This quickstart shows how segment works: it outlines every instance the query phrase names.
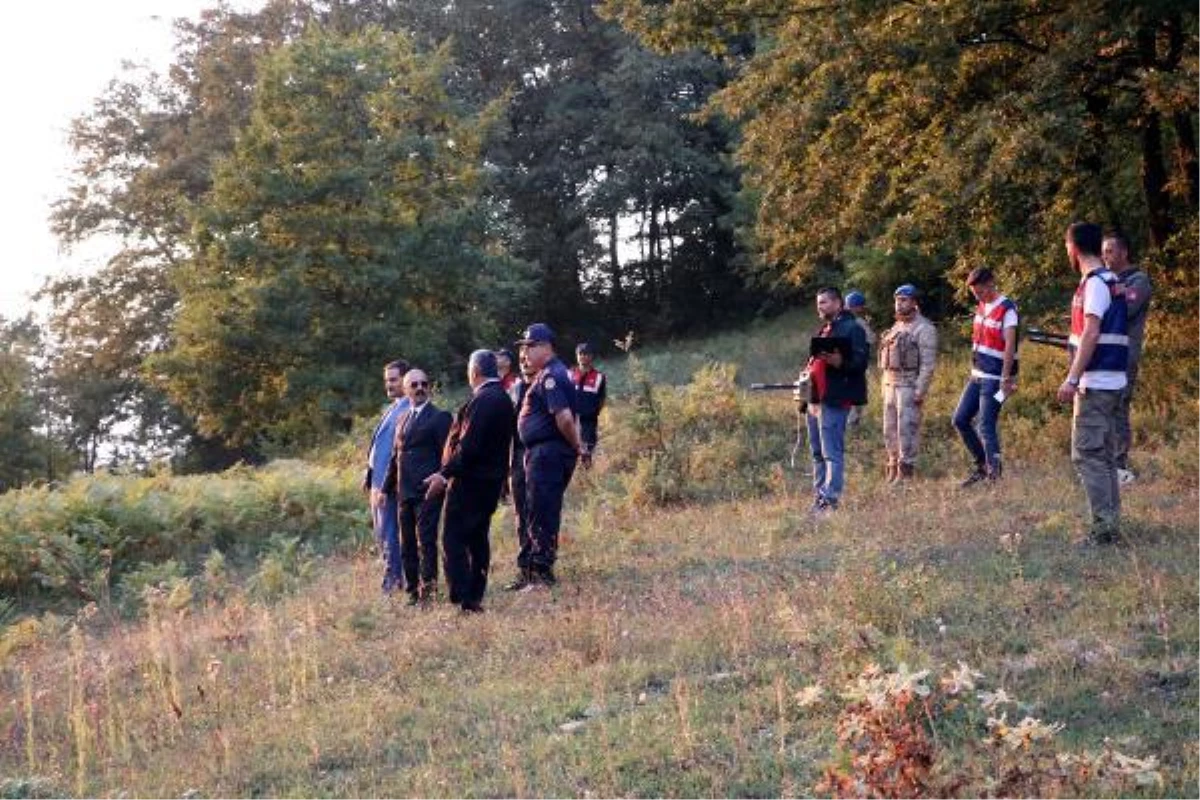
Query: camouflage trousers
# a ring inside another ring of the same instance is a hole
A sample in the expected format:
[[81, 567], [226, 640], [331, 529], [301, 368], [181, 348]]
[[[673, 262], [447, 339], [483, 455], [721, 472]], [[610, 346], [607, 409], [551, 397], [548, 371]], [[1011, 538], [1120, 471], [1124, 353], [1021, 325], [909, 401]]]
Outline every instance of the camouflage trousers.
[[885, 381], [882, 385], [883, 405], [883, 432], [889, 465], [901, 463], [911, 465], [915, 464], [919, 450], [922, 415], [922, 407], [916, 404], [913, 399], [916, 392], [915, 386], [895, 386]]
[[1091, 519], [1092, 533], [1104, 535], [1116, 533], [1119, 527], [1120, 511], [1120, 496], [1116, 462], [1119, 440], [1117, 420], [1124, 394], [1123, 390], [1086, 390], [1076, 394], [1073, 409], [1071, 451], [1072, 460], [1086, 492]]

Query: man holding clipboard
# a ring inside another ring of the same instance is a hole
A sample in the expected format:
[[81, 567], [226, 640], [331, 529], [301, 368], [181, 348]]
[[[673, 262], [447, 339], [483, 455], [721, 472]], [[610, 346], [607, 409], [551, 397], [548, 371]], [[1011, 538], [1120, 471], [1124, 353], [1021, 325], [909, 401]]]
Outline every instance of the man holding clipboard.
[[818, 313], [823, 324], [811, 341], [809, 362], [806, 368], [810, 375], [812, 394], [806, 419], [813, 464], [814, 513], [828, 513], [837, 509], [844, 487], [844, 444], [846, 427], [851, 408], [865, 405], [867, 400], [866, 371], [870, 355], [865, 333], [852, 314], [844, 309], [841, 292], [832, 286], [819, 290], [816, 301]]

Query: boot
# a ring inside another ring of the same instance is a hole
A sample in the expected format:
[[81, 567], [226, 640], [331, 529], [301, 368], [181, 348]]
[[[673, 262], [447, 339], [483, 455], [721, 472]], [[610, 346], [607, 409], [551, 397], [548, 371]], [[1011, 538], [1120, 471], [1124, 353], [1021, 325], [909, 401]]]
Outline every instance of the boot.
[[915, 466], [912, 464], [902, 462], [898, 464], [897, 481], [912, 480], [915, 476]]

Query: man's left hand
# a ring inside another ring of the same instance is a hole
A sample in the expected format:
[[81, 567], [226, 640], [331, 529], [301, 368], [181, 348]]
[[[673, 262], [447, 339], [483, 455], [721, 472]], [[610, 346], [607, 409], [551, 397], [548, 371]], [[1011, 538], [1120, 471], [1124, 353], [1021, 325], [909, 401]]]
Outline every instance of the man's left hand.
[[423, 481], [423, 484], [426, 488], [425, 499], [432, 499], [441, 495], [445, 490], [447, 485], [447, 481], [444, 476], [439, 473], [435, 472]]
[[1078, 391], [1078, 387], [1068, 382], [1064, 381], [1060, 386], [1057, 392], [1057, 398], [1060, 403], [1070, 403]]

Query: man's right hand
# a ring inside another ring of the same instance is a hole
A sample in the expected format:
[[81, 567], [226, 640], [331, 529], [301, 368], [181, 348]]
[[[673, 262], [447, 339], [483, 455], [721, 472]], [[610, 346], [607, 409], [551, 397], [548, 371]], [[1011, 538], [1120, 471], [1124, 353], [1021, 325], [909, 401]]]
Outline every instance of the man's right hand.
[[383, 490], [371, 488], [369, 491], [369, 505], [372, 510], [377, 510], [383, 506], [385, 498]]

